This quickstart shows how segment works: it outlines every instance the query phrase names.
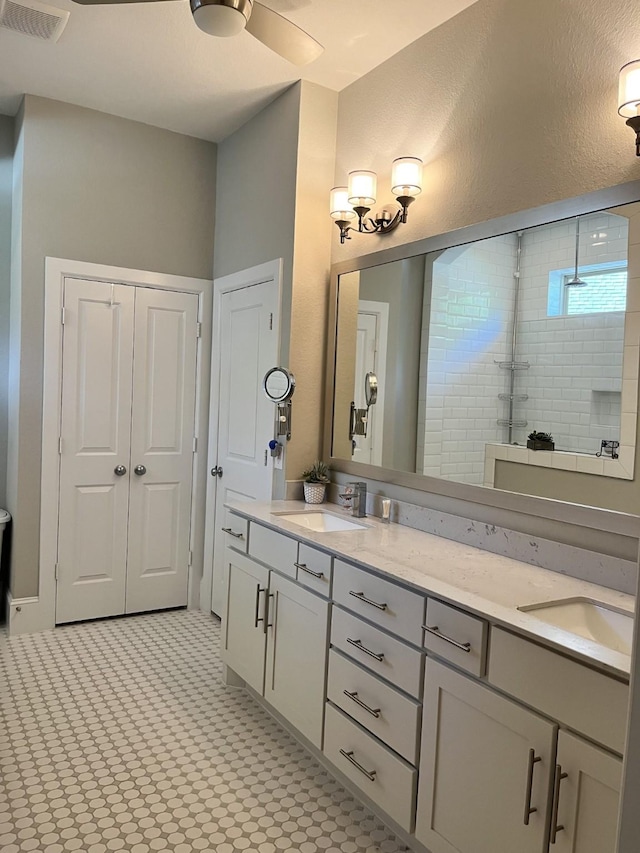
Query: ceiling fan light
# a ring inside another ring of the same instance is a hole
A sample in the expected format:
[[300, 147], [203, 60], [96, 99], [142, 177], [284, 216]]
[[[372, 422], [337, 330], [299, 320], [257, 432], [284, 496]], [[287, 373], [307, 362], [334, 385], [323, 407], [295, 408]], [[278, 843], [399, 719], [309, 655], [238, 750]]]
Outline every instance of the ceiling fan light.
[[205, 33], [219, 37], [232, 37], [240, 33], [246, 26], [248, 18], [251, 12], [252, 4], [249, 0], [242, 2], [235, 0], [228, 2], [217, 0], [210, 2], [206, 0], [191, 0], [191, 9], [196, 25]]

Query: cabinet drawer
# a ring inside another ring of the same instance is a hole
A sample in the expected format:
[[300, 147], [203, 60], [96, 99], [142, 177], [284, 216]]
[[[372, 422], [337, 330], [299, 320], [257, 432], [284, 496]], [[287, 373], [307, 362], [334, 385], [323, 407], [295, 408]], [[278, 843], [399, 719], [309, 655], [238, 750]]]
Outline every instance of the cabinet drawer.
[[485, 670], [487, 631], [487, 624], [482, 620], [434, 599], [428, 599], [424, 635], [424, 647], [440, 657], [477, 676], [482, 676]]
[[422, 644], [422, 627], [425, 608], [425, 597], [383, 579], [364, 570], [338, 560], [334, 560], [334, 573], [333, 599], [344, 607], [418, 646]]
[[249, 523], [247, 519], [237, 515], [225, 508], [224, 519], [221, 529], [225, 534], [225, 546], [233, 548], [244, 553], [247, 553]]
[[383, 682], [374, 675], [358, 666], [335, 650], [331, 650], [329, 661], [329, 674], [327, 696], [330, 700], [397, 752], [410, 763], [415, 764], [417, 760], [418, 728], [421, 705]]
[[310, 546], [300, 543], [298, 552], [297, 571], [297, 580], [304, 586], [328, 598], [330, 594], [332, 573], [332, 557], [328, 554]]
[[268, 566], [295, 579], [297, 570], [295, 566], [298, 550], [298, 542], [280, 533], [252, 522], [250, 527], [249, 538], [249, 555]]
[[560, 722], [619, 753], [623, 754], [626, 732], [629, 690], [627, 685], [550, 650], [497, 628], [491, 630], [488, 673], [489, 682]]
[[331, 705], [327, 704], [324, 753], [331, 762], [401, 827], [408, 832], [413, 830], [415, 790], [417, 773], [414, 769]]
[[331, 643], [356, 661], [415, 697], [419, 697], [421, 692], [422, 654], [357, 617], [334, 606], [332, 612], [332, 624]]

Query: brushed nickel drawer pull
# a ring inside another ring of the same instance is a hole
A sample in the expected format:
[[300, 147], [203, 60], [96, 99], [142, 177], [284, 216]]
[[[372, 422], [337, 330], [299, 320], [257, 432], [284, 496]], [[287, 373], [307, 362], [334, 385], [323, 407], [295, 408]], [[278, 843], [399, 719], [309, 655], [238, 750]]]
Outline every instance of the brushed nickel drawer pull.
[[554, 788], [551, 825], [551, 845], [556, 843], [557, 833], [565, 829], [564, 825], [558, 825], [558, 817], [560, 793], [560, 787], [561, 781], [568, 777], [567, 773], [563, 772], [560, 764], [557, 764], [556, 767], [554, 781]]
[[354, 597], [361, 601], [370, 605], [378, 609], [385, 611], [387, 608], [387, 603], [379, 603], [372, 600], [366, 597], [363, 592], [349, 591], [349, 595]]
[[256, 591], [255, 613], [254, 622], [254, 628], [258, 628], [258, 623], [264, 621], [263, 618], [259, 618], [258, 614], [259, 612], [259, 608], [260, 592], [266, 592], [266, 588], [261, 587], [258, 583]]
[[542, 761], [541, 757], [535, 755], [535, 751], [532, 747], [529, 751], [527, 777], [527, 781], [525, 798], [524, 817], [524, 825], [528, 826], [530, 822], [530, 815], [538, 811], [537, 807], [532, 807], [531, 804], [534, 770], [535, 764]]
[[242, 533], [238, 533], [234, 532], [232, 528], [222, 527], [222, 531], [229, 534], [233, 537], [239, 539], [244, 539], [244, 534]]
[[275, 599], [275, 594], [266, 592], [268, 593], [265, 596], [265, 603], [263, 625], [264, 630], [264, 634], [268, 634], [268, 628], [273, 627], [273, 623], [269, 621], [270, 599]]
[[469, 642], [461, 643], [445, 635], [440, 632], [438, 626], [429, 626], [423, 625], [422, 628], [429, 633], [441, 639], [459, 649], [467, 653], [471, 653], [471, 643]]
[[316, 572], [308, 568], [309, 567], [305, 564], [297, 562], [293, 564], [299, 569], [319, 579], [325, 578], [324, 572]]
[[371, 781], [375, 781], [376, 773], [378, 771], [368, 771], [353, 757], [354, 753], [353, 751], [346, 751], [340, 748], [340, 754], [348, 760], [352, 764]]
[[376, 718], [380, 718], [380, 708], [374, 709], [370, 707], [359, 698], [357, 692], [349, 692], [347, 689], [342, 692], [348, 697], [354, 701], [357, 705]]
[[347, 637], [347, 643], [351, 644], [366, 654], [381, 662], [384, 660], [384, 653], [376, 653], [370, 650], [362, 644], [361, 640], [355, 640]]

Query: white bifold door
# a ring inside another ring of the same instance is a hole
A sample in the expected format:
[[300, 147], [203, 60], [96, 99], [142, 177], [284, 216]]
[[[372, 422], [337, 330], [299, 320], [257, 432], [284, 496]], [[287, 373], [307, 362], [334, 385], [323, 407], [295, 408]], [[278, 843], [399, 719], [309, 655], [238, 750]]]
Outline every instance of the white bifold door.
[[63, 321], [63, 362], [56, 622], [60, 623], [185, 605], [187, 601], [195, 419], [198, 295], [85, 280], [65, 279]]

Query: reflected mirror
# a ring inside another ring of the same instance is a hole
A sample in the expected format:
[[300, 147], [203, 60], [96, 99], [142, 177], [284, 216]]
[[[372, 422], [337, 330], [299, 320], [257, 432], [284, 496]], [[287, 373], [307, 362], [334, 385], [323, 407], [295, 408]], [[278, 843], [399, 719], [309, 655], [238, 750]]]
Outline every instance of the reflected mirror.
[[[332, 457], [383, 468], [640, 514], [640, 498], [633, 484], [636, 449], [640, 308], [640, 243], [640, 203], [634, 203], [342, 274], [338, 281], [332, 444]], [[366, 433], [353, 436], [351, 407], [366, 409], [365, 376], [375, 375], [377, 403], [368, 409]], [[533, 448], [530, 433], [549, 433], [554, 441]]]

